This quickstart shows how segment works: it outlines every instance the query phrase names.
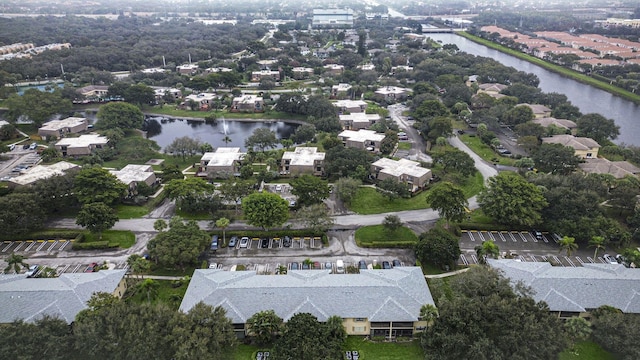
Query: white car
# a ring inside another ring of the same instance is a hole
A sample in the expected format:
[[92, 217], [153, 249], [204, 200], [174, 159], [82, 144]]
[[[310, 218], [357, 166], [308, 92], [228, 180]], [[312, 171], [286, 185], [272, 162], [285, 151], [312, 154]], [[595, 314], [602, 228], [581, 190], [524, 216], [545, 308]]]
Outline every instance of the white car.
[[239, 248], [248, 248], [249, 238], [245, 236], [246, 237], [242, 237], [239, 243]]
[[279, 184], [275, 186], [275, 190], [278, 192], [281, 192], [282, 190], [282, 186], [283, 185]]
[[39, 269], [39, 265], [31, 265], [26, 273], [26, 276], [29, 278], [35, 276]]

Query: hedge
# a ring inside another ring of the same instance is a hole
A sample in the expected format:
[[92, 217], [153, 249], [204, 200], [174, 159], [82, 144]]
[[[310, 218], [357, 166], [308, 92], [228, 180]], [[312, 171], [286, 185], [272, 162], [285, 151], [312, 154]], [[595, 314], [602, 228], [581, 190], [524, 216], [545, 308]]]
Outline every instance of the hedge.
[[411, 249], [415, 246], [416, 242], [398, 241], [392, 241], [376, 242], [364, 243], [360, 241], [356, 241], [357, 245], [364, 248], [404, 248]]
[[84, 241], [84, 234], [77, 230], [68, 230], [62, 229], [60, 230], [54, 230], [33, 232], [26, 235], [18, 236], [13, 236], [11, 240], [57, 240], [64, 239], [68, 240], [71, 239], [76, 242], [80, 242]]
[[84, 243], [82, 242], [74, 242], [73, 245], [73, 250], [85, 250], [104, 249], [113, 248], [119, 246], [116, 244], [111, 244], [107, 241], [95, 241], [93, 242]]

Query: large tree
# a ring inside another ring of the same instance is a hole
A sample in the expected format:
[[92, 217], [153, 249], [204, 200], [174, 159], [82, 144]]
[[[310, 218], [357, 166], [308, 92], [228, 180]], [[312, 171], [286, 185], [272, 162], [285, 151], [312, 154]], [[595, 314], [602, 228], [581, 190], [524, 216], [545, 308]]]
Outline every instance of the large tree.
[[325, 204], [320, 203], [307, 206], [300, 208], [296, 213], [297, 218], [308, 228], [316, 232], [326, 232], [334, 223], [334, 218], [330, 215], [329, 210]]
[[105, 204], [100, 202], [84, 204], [78, 213], [76, 219], [76, 224], [77, 224], [86, 228], [92, 233], [98, 234], [100, 241], [102, 238], [102, 231], [112, 228], [119, 219], [114, 209]]
[[174, 139], [172, 143], [165, 148], [165, 152], [172, 154], [175, 156], [181, 156], [184, 161], [188, 157], [196, 155], [199, 152], [203, 145], [201, 141], [197, 139], [194, 139], [188, 136], [180, 137]]
[[362, 184], [362, 181], [354, 178], [345, 177], [339, 179], [334, 183], [334, 187], [335, 191], [337, 197], [346, 204], [350, 204], [351, 200], [354, 199], [358, 191]]
[[438, 226], [426, 232], [421, 234], [418, 241], [415, 246], [416, 257], [422, 264], [431, 264], [443, 268], [454, 268], [457, 261], [461, 253], [458, 241], [458, 238], [442, 227]]
[[547, 206], [547, 202], [544, 197], [541, 189], [534, 184], [530, 183], [518, 174], [502, 172], [488, 180], [488, 185], [478, 196], [478, 201], [481, 206], [484, 213], [500, 223], [510, 225], [533, 226], [538, 224], [542, 221], [541, 210]]
[[608, 307], [602, 307], [593, 312], [594, 316], [591, 322], [593, 330], [592, 335], [592, 339], [606, 350], [616, 355], [618, 359], [631, 360], [640, 358], [640, 342], [637, 341], [640, 334], [640, 315], [632, 313], [625, 314], [618, 310]]
[[4, 261], [8, 264], [4, 269], [4, 274], [9, 273], [13, 269], [16, 274], [18, 274], [22, 268], [27, 269], [29, 268], [29, 264], [24, 261], [28, 258], [20, 254], [11, 253]]
[[567, 147], [560, 144], [554, 144], [542, 143], [531, 155], [537, 169], [542, 172], [556, 174], [568, 174], [574, 171], [581, 161], [579, 157], [576, 156], [573, 148]]
[[[554, 359], [567, 346], [560, 320], [552, 314], [544, 303], [537, 303], [525, 294], [513, 291], [508, 280], [503, 278], [494, 270], [487, 267], [473, 267], [449, 282], [450, 289], [447, 296], [439, 297], [438, 309], [439, 315], [421, 336], [422, 346], [428, 359], [457, 359], [468, 358], [471, 353], [482, 359]], [[524, 333], [537, 335], [534, 337], [522, 337]]]
[[275, 132], [272, 131], [267, 128], [258, 128], [253, 131], [252, 135], [245, 139], [245, 146], [250, 149], [259, 148], [263, 153], [266, 148], [275, 148], [278, 143]]
[[69, 112], [72, 107], [71, 101], [67, 99], [63, 99], [60, 91], [48, 92], [35, 89], [27, 89], [23, 95], [13, 94], [6, 99], [3, 105], [8, 109], [5, 115], [7, 119], [13, 122], [17, 121], [20, 117], [24, 116], [33, 122], [34, 127], [38, 128], [55, 114], [61, 114]]
[[468, 204], [463, 190], [451, 183], [446, 181], [437, 185], [430, 190], [426, 197], [426, 200], [430, 207], [438, 211], [439, 215], [446, 220], [448, 226], [450, 221], [459, 222], [463, 220], [466, 214], [466, 208]]
[[0, 359], [34, 359], [47, 357], [45, 358], [49, 360], [64, 360], [73, 358], [70, 354], [74, 354], [74, 335], [67, 321], [57, 318], [44, 315], [36, 319], [33, 323], [28, 323], [22, 320], [17, 320], [11, 323], [0, 326]]
[[433, 163], [442, 167], [442, 170], [447, 173], [456, 172], [460, 174], [464, 177], [472, 176], [476, 171], [475, 164], [472, 158], [465, 152], [455, 148], [447, 148], [433, 154]]
[[27, 233], [38, 229], [42, 227], [46, 218], [46, 214], [36, 193], [26, 193], [16, 192], [4, 196], [0, 196], [0, 236], [5, 238], [18, 235], [23, 235]]
[[205, 231], [200, 229], [197, 223], [193, 220], [185, 222], [180, 217], [173, 217], [169, 223], [168, 230], [158, 233], [147, 245], [150, 257], [165, 267], [173, 267], [177, 266], [184, 270], [186, 265], [196, 263], [199, 255], [205, 250], [210, 240], [208, 235]]
[[238, 211], [238, 205], [241, 203], [241, 199], [255, 191], [254, 187], [256, 183], [252, 180], [237, 180], [234, 182], [223, 182], [218, 189], [220, 192], [222, 199], [228, 202], [232, 202], [235, 206], [236, 214]]
[[242, 204], [245, 218], [249, 224], [267, 229], [284, 224], [289, 218], [289, 210], [287, 201], [278, 195], [273, 193], [265, 192], [254, 193], [244, 198]]
[[297, 203], [304, 206], [322, 203], [322, 201], [328, 198], [330, 189], [327, 181], [315, 176], [307, 174], [304, 174], [290, 181], [292, 189], [291, 192], [298, 197]]
[[142, 83], [129, 86], [124, 92], [124, 99], [126, 102], [134, 104], [140, 106], [153, 104], [155, 101], [155, 91], [150, 87]]
[[123, 198], [127, 192], [127, 186], [121, 182], [112, 174], [109, 171], [98, 166], [82, 168], [74, 178], [74, 193], [78, 200], [83, 204], [98, 202], [102, 202], [110, 206], [115, 204]]
[[619, 134], [620, 127], [615, 124], [614, 120], [605, 118], [604, 116], [594, 113], [586, 114], [582, 116], [576, 121], [577, 129], [577, 136], [588, 137], [603, 145], [607, 143], [610, 140], [616, 139]]
[[184, 211], [192, 213], [203, 212], [207, 212], [213, 215], [217, 211], [220, 206], [219, 196], [214, 195], [215, 187], [202, 178], [193, 177], [189, 177], [185, 179], [175, 179], [170, 181], [165, 186], [165, 190], [168, 198], [176, 201], [178, 208]]
[[328, 324], [335, 325], [334, 321], [324, 324], [318, 321], [316, 317], [308, 313], [297, 313], [285, 324], [283, 334], [276, 342], [273, 349], [273, 353], [274, 359], [295, 359], [299, 360], [340, 359], [342, 356], [342, 347], [345, 339], [343, 333], [336, 331], [334, 327]]
[[124, 130], [129, 129], [140, 129], [144, 122], [144, 115], [139, 108], [131, 104], [123, 102], [114, 102], [101, 106], [96, 116], [98, 120], [95, 126], [99, 129], [104, 129], [119, 128]]
[[337, 179], [341, 177], [350, 177], [364, 180], [369, 173], [370, 166], [373, 161], [373, 155], [369, 152], [363, 149], [357, 149], [343, 146], [340, 144], [327, 150], [325, 161], [325, 172], [330, 179]]

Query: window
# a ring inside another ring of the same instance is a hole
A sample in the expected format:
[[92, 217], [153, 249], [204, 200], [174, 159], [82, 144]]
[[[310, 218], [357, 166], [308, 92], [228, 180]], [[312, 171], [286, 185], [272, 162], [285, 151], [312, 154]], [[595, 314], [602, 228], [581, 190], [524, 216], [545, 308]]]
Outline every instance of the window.
[[363, 322], [367, 320], [364, 318], [355, 318], [354, 321], [357, 322]]
[[592, 156], [592, 153], [587, 153], [586, 156], [588, 158], [592, 158], [593, 154]]

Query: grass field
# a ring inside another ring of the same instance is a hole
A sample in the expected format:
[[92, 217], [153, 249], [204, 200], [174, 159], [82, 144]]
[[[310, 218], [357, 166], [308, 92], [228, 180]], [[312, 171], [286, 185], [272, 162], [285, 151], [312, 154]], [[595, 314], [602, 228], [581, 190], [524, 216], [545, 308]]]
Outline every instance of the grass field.
[[404, 142], [400, 141], [402, 142], [398, 142], [398, 149], [401, 150], [410, 150], [412, 146], [413, 145], [409, 142]]
[[[153, 280], [158, 284], [158, 291], [157, 296], [151, 300], [151, 303], [163, 303], [169, 306], [173, 309], [178, 309], [180, 302], [184, 296], [185, 293], [188, 286], [188, 281], [157, 280]], [[127, 290], [135, 293], [126, 300], [138, 303], [143, 303], [148, 302], [147, 294], [140, 291], [136, 291], [135, 286]], [[137, 282], [137, 279], [133, 280]]]
[[[116, 242], [120, 248], [130, 248], [135, 242], [135, 234], [130, 231], [111, 230], [107, 230], [102, 233], [102, 241], [107, 241], [111, 244]], [[91, 234], [90, 232], [84, 230], [85, 242], [90, 242], [99, 241], [98, 235]]]
[[597, 344], [593, 342], [589, 341], [585, 341], [576, 344], [572, 350], [566, 350], [559, 354], [559, 360], [614, 360], [615, 358], [612, 354], [608, 352], [603, 349]]
[[140, 218], [145, 215], [149, 213], [149, 209], [144, 206], [126, 205], [121, 204], [116, 206], [116, 211], [119, 219], [131, 219]]
[[485, 160], [489, 162], [494, 162], [497, 158], [497, 163], [501, 165], [513, 166], [515, 161], [511, 158], [501, 156], [494, 151], [491, 147], [483, 143], [479, 137], [467, 135], [467, 134], [460, 136], [461, 140], [472, 150], [481, 157]]
[[264, 351], [265, 349], [257, 346], [241, 344], [237, 346], [235, 351], [233, 357], [234, 360], [256, 360], [253, 356], [253, 354], [257, 352], [259, 350]]
[[[427, 191], [425, 191], [408, 199], [402, 198], [398, 198], [391, 200], [385, 197], [372, 187], [361, 187], [358, 191], [355, 197], [349, 206], [350, 210], [360, 214], [374, 214], [399, 211], [424, 209], [429, 207], [426, 201]], [[479, 193], [483, 188], [483, 179], [481, 173], [477, 172], [474, 176], [467, 179], [465, 184], [462, 187], [466, 197], [469, 198]]]
[[418, 340], [407, 342], [400, 342], [392, 343], [382, 342], [382, 343], [365, 340], [361, 337], [349, 336], [344, 347], [345, 350], [358, 350], [361, 360], [420, 360], [424, 359], [424, 353], [420, 345]]
[[409, 229], [405, 227], [402, 227], [392, 232], [386, 230], [383, 225], [373, 225], [371, 226], [364, 226], [357, 229], [355, 235], [356, 242], [359, 246], [364, 245], [364, 246], [378, 244], [383, 244], [387, 242], [391, 242], [396, 243], [400, 242], [415, 243], [417, 240], [417, 236]]

